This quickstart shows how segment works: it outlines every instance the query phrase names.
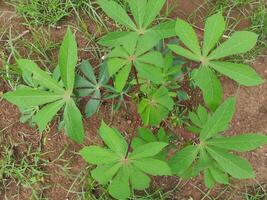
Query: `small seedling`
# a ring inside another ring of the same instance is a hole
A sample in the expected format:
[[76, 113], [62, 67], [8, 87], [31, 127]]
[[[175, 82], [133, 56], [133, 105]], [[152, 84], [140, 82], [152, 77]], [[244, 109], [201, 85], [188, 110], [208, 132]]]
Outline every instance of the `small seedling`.
[[169, 163], [173, 173], [184, 178], [196, 177], [202, 170], [204, 174], [204, 182], [207, 187], [212, 188], [215, 183], [229, 184], [229, 175], [235, 178], [239, 179], [254, 178], [255, 176], [252, 168], [248, 161], [240, 157], [228, 152], [229, 151], [235, 151], [244, 152], [253, 150], [267, 143], [267, 136], [260, 134], [243, 134], [235, 136], [226, 137], [218, 133], [226, 131], [233, 116], [235, 109], [235, 98], [230, 97], [211, 115], [207, 115], [207, 111], [204, 111], [204, 107], [200, 107], [197, 112], [198, 114], [191, 115], [190, 119], [193, 119], [193, 123], [199, 127], [195, 130], [199, 133], [199, 143], [190, 145], [175, 154], [171, 159]]
[[44, 131], [49, 123], [60, 110], [64, 107], [64, 113], [63, 115], [66, 132], [69, 137], [78, 143], [82, 143], [84, 138], [84, 131], [81, 114], [75, 103], [72, 95], [74, 86], [75, 76], [75, 68], [78, 59], [77, 50], [77, 46], [75, 38], [70, 29], [68, 29], [60, 49], [59, 58], [59, 72], [62, 82], [58, 82], [58, 78], [55, 78], [39, 68], [36, 63], [30, 60], [22, 59], [17, 60], [18, 65], [24, 74], [30, 75], [34, 86], [38, 84], [38, 87], [25, 86], [25, 85], [20, 86], [14, 91], [3, 94], [3, 98], [19, 107], [22, 110], [38, 106], [42, 108], [33, 116], [33, 122], [37, 124], [40, 132]]
[[[132, 140], [131, 146], [134, 150], [138, 148], [138, 147], [148, 143], [155, 142], [160, 142], [169, 143], [169, 138], [163, 128], [160, 128], [157, 133], [158, 134], [153, 134], [151, 130], [147, 128], [139, 128], [139, 135]], [[155, 158], [166, 161], [166, 158], [168, 153], [168, 149], [166, 147], [165, 149], [155, 156]]]
[[240, 84], [246, 86], [253, 86], [258, 85], [264, 82], [255, 71], [249, 65], [222, 61], [216, 61], [218, 60], [233, 55], [244, 53], [250, 50], [255, 46], [258, 37], [255, 33], [247, 31], [238, 31], [232, 34], [233, 35], [214, 50], [213, 50], [225, 30], [225, 22], [223, 16], [219, 13], [208, 18], [205, 24], [203, 47], [201, 51], [197, 36], [191, 25], [184, 21], [177, 18], [176, 27], [176, 33], [180, 39], [188, 49], [175, 45], [169, 45], [169, 48], [174, 52], [180, 55], [196, 62], [200, 62], [200, 68], [193, 70], [193, 78], [197, 86], [202, 90], [205, 102], [214, 111], [221, 103], [223, 93], [221, 84], [214, 71], [214, 70], [234, 80]]
[[162, 86], [162, 87], [158, 88], [154, 88], [152, 91], [147, 94], [147, 97], [141, 99], [140, 103], [138, 105], [138, 112], [140, 115], [142, 120], [145, 125], [158, 125], [162, 120], [168, 116], [169, 112], [173, 109], [174, 103], [173, 99], [170, 97], [169, 92], [166, 88]]
[[149, 187], [150, 179], [146, 174], [149, 174], [154, 176], [171, 175], [170, 169], [167, 163], [161, 160], [154, 158], [154, 156], [161, 152], [168, 144], [164, 142], [151, 142], [137, 147], [131, 152], [129, 152], [128, 144], [118, 130], [108, 127], [103, 121], [100, 128], [100, 135], [108, 148], [94, 146], [84, 147], [79, 154], [89, 163], [97, 166], [91, 173], [92, 177], [101, 184], [105, 185], [109, 183], [108, 190], [112, 197], [119, 199], [127, 199], [131, 194], [131, 189], [142, 190]]
[[104, 64], [100, 66], [100, 71], [98, 79], [96, 77], [93, 69], [91, 65], [88, 61], [83, 61], [79, 67], [80, 72], [81, 71], [82, 75], [76, 75], [75, 89], [78, 91], [78, 96], [81, 97], [89, 97], [91, 98], [86, 105], [85, 110], [86, 115], [87, 117], [91, 117], [98, 109], [101, 103], [101, 99], [102, 97], [101, 92], [101, 88], [103, 88], [107, 83], [109, 79], [106, 66], [104, 62]]

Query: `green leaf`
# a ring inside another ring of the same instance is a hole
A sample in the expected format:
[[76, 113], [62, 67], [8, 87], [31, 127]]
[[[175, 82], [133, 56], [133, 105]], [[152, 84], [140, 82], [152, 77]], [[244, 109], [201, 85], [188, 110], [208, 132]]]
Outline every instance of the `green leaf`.
[[205, 24], [204, 34], [203, 53], [204, 56], [207, 56], [219, 40], [220, 38], [223, 34], [225, 30], [225, 22], [223, 17], [221, 13], [216, 13], [218, 14], [213, 15], [207, 19], [206, 23]]
[[175, 29], [176, 21], [174, 20], [169, 21], [160, 23], [154, 27], [150, 29], [154, 32], [159, 36], [159, 39], [169, 38], [175, 36], [176, 34]]
[[83, 60], [79, 67], [79, 68], [82, 72], [88, 79], [91, 83], [96, 84], [97, 84], [97, 82], [96, 77], [95, 77], [93, 68], [88, 60]]
[[30, 60], [24, 59], [19, 59], [16, 61], [20, 69], [22, 69], [22, 71], [28, 73], [33, 74], [33, 79], [39, 84], [44, 87], [52, 90], [56, 92], [63, 93], [64, 91], [62, 87], [58, 84], [56, 80], [55, 80], [48, 74], [42, 70], [37, 66], [37, 64]]
[[199, 151], [199, 150], [196, 146], [192, 145], [190, 145], [179, 151], [173, 156], [169, 162], [169, 164], [172, 170], [172, 173], [179, 176], [180, 175], [184, 173], [192, 164], [196, 158]]
[[139, 137], [141, 138], [146, 142], [156, 142], [157, 140], [156, 136], [154, 135], [150, 129], [144, 128], [139, 128]]
[[244, 53], [250, 50], [256, 45], [258, 37], [258, 35], [252, 32], [246, 31], [238, 31], [240, 32], [235, 32], [228, 40], [223, 43], [208, 56], [209, 60], [219, 59], [222, 58], [232, 55], [241, 54], [239, 53]]
[[74, 101], [71, 98], [70, 100], [66, 102], [66, 106], [64, 112], [64, 119], [66, 134], [77, 143], [82, 143], [84, 140], [84, 130], [83, 125], [82, 116], [79, 110], [76, 106]]
[[225, 131], [228, 127], [229, 123], [231, 120], [234, 114], [235, 110], [236, 101], [234, 97], [230, 97], [219, 107], [209, 119], [205, 125], [200, 133], [200, 138], [201, 140], [205, 140], [212, 137], [218, 133], [222, 131]]
[[191, 25], [185, 21], [181, 20], [182, 19], [177, 19], [176, 26], [175, 31], [176, 29], [176, 33], [181, 41], [185, 44], [187, 48], [189, 48], [192, 52], [198, 56], [202, 55], [201, 54], [201, 51], [198, 40], [197, 36]]
[[123, 68], [128, 61], [124, 59], [120, 58], [111, 58], [110, 60], [109, 58], [107, 65], [108, 63], [109, 75], [112, 76], [118, 72], [119, 70]]
[[107, 146], [117, 154], [121, 156], [125, 156], [127, 152], [128, 148], [128, 144], [127, 143], [121, 134], [115, 129], [113, 129], [107, 126], [103, 120], [100, 127], [100, 135], [103, 140]]
[[136, 148], [130, 155], [130, 158], [133, 159], [137, 159], [149, 157], [153, 157], [154, 156], [163, 150], [163, 148], [167, 146], [168, 144], [169, 143], [157, 142], [150, 142], [152, 143], [145, 144]]
[[207, 141], [207, 144], [210, 145], [219, 147], [225, 149], [239, 151], [244, 152], [253, 150], [267, 143], [267, 136], [262, 134], [242, 134], [242, 135], [227, 137], [217, 138], [213, 138]]
[[62, 44], [60, 48], [59, 55], [59, 64], [61, 76], [63, 82], [66, 88], [67, 89], [71, 91], [73, 90], [75, 77], [75, 69], [78, 59], [78, 55], [77, 44], [75, 38], [75, 37], [72, 33], [70, 28], [68, 28]]
[[122, 68], [117, 74], [115, 78], [115, 82], [114, 85], [117, 91], [118, 92], [122, 92], [127, 82], [131, 69], [131, 64], [128, 64]]
[[126, 167], [124, 167], [120, 169], [118, 173], [115, 177], [111, 183], [108, 188], [108, 190], [112, 197], [123, 200], [123, 199], [127, 199], [130, 195], [131, 194], [129, 182], [129, 169]]
[[147, 0], [129, 0], [128, 2], [132, 13], [134, 17], [135, 21], [138, 26], [138, 28], [142, 28], [143, 23], [145, 14], [146, 14], [146, 10]]
[[138, 61], [135, 65], [136, 70], [137, 69], [139, 76], [140, 76], [145, 79], [149, 80], [156, 84], [160, 84], [163, 83], [164, 79], [163, 74], [160, 67], [157, 67], [152, 65], [139, 62]]
[[204, 170], [204, 182], [206, 186], [206, 187], [211, 188], [213, 188], [215, 184], [215, 182], [214, 178], [213, 178], [211, 173], [209, 169], [205, 169], [207, 170]]
[[264, 83], [264, 80], [257, 74], [253, 68], [247, 65], [243, 64], [239, 64], [228, 62], [217, 62], [213, 61], [208, 64], [217, 71], [232, 79], [236, 81], [240, 84], [246, 86], [255, 86]]
[[217, 109], [221, 102], [223, 94], [223, 90], [220, 82], [215, 74], [210, 68], [205, 66], [202, 66], [198, 69], [196, 69], [194, 75], [193, 73], [193, 78], [195, 81], [196, 85], [200, 88], [203, 93], [205, 103], [207, 104], [209, 108], [213, 110], [213, 111]]
[[151, 51], [143, 55], [138, 57], [138, 61], [141, 62], [148, 64], [150, 64], [163, 68], [164, 62], [163, 57], [161, 53], [157, 51]]
[[98, 167], [91, 171], [91, 174], [93, 178], [101, 184], [107, 184], [114, 176], [118, 171], [121, 166], [121, 163], [112, 163], [108, 164], [100, 165]]
[[133, 36], [131, 35], [136, 35], [136, 33], [130, 32], [110, 32], [108, 33], [99, 39], [98, 44], [105, 46], [108, 46], [113, 47], [121, 44], [128, 40]]
[[197, 112], [200, 122], [201, 120], [201, 125], [204, 125], [208, 119], [209, 115], [208, 117], [208, 112], [207, 111], [204, 107], [200, 105], [197, 110]]
[[146, 100], [146, 98], [141, 100], [141, 101], [138, 105], [138, 113], [140, 114], [143, 121], [145, 125], [157, 125], [163, 119], [168, 116], [169, 112], [173, 109], [174, 103], [172, 99], [169, 95], [169, 91], [164, 87], [163, 86], [158, 89], [152, 92]]
[[125, 10], [117, 3], [113, 1], [107, 0], [97, 0], [98, 3], [105, 13], [111, 18], [118, 23], [122, 24], [123, 25], [132, 30], [136, 30], [136, 26], [135, 25], [131, 19], [127, 14]]
[[171, 175], [171, 170], [167, 163], [163, 161], [152, 158], [143, 158], [145, 159], [138, 160], [134, 160], [133, 163], [135, 166], [144, 172], [148, 174], [155, 175], [153, 176]]
[[62, 99], [63, 97], [62, 95], [46, 91], [43, 91], [27, 87], [20, 87], [22, 88], [18, 88], [14, 91], [3, 94], [3, 98], [11, 103], [16, 105], [21, 108], [38, 106], [42, 105]]
[[216, 168], [212, 166], [211, 167], [210, 165], [209, 170], [214, 180], [219, 183], [224, 184], [229, 184], [229, 178], [227, 174], [217, 168]]
[[85, 109], [86, 117], [88, 117], [88, 118], [92, 116], [98, 109], [100, 105], [100, 101], [101, 95], [99, 90], [96, 90], [94, 94], [90, 97], [92, 97], [92, 99], [90, 99], [86, 105]]
[[88, 147], [84, 147], [80, 152], [81, 157], [82, 156], [85, 161], [91, 164], [95, 164], [99, 165], [100, 164], [104, 164], [116, 161], [119, 161], [120, 158], [113, 152], [111, 150], [107, 149], [97, 146], [92, 146]]
[[201, 58], [190, 51], [182, 47], [177, 45], [170, 44], [169, 43], [168, 48], [178, 55], [182, 56], [191, 60], [198, 62], [200, 59]]
[[208, 147], [207, 150], [209, 154], [213, 157], [224, 171], [228, 173], [232, 176], [239, 179], [253, 178], [255, 177], [253, 171], [253, 170], [248, 161], [241, 158], [235, 155], [231, 154], [228, 153], [218, 148], [212, 147]]
[[130, 181], [133, 188], [133, 189], [142, 190], [143, 190], [149, 187], [150, 180], [149, 176], [148, 176], [138, 169], [136, 167], [132, 166], [131, 165], [130, 172]]
[[44, 131], [46, 129], [47, 125], [54, 117], [63, 106], [65, 103], [65, 101], [61, 100], [54, 102], [49, 104], [45, 106], [40, 110], [39, 110], [33, 118], [33, 122], [37, 124], [40, 132]]
[[146, 14], [145, 12], [143, 27], [145, 28], [149, 26], [153, 21], [156, 17], [156, 16], [160, 14], [160, 11], [165, 3], [166, 0], [148, 0], [146, 8]]

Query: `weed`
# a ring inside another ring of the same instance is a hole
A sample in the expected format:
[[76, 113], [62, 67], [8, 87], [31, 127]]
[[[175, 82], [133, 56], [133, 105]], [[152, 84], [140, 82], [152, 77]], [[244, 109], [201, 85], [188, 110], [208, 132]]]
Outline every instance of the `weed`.
[[[39, 150], [33, 151], [32, 147], [33, 146], [29, 145], [28, 149], [22, 157], [17, 158], [15, 151], [15, 144], [7, 145], [1, 143], [1, 147], [2, 151], [1, 150], [0, 169], [0, 189], [4, 192], [8, 191], [12, 184], [16, 184], [17, 186], [21, 186], [25, 189], [31, 189], [31, 198], [38, 199], [42, 199], [42, 193], [40, 184], [42, 184], [46, 175], [47, 175], [42, 169], [42, 165], [44, 162], [41, 157], [41, 153]], [[19, 192], [17, 195], [19, 196]]]

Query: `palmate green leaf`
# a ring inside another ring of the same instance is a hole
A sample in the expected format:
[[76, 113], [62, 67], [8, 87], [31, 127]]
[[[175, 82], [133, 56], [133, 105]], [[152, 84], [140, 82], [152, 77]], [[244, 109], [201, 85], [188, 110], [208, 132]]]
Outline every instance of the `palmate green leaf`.
[[150, 25], [159, 13], [166, 1], [167, 0], [148, 0], [146, 8], [146, 12], [145, 13], [143, 27], [146, 28]]
[[212, 176], [215, 181], [222, 184], [229, 184], [229, 178], [227, 174], [219, 169], [213, 166], [210, 166], [208, 169]]
[[174, 21], [166, 21], [168, 22], [164, 22], [159, 24], [154, 27], [151, 28], [151, 30], [157, 34], [160, 40], [161, 39], [172, 37], [176, 35], [175, 28], [176, 22]]
[[89, 117], [87, 118], [91, 117], [94, 113], [96, 113], [100, 105], [100, 101], [101, 97], [100, 90], [96, 90], [92, 96], [90, 97], [93, 98], [89, 100], [86, 105], [85, 109], [86, 117]]
[[115, 129], [111, 128], [106, 125], [104, 121], [102, 121], [100, 128], [100, 135], [103, 140], [108, 147], [117, 154], [121, 156], [125, 156], [128, 149], [128, 145], [127, 143], [121, 134]]
[[75, 37], [72, 33], [70, 28], [68, 28], [62, 44], [60, 48], [59, 55], [59, 64], [61, 76], [63, 83], [67, 90], [72, 91], [74, 86], [75, 76], [75, 68], [78, 60], [77, 45], [75, 38]]
[[206, 187], [210, 188], [210, 189], [214, 187], [215, 183], [216, 183], [209, 169], [205, 169], [207, 170], [204, 170], [204, 182]]
[[239, 151], [244, 152], [253, 150], [267, 143], [267, 136], [262, 134], [242, 134], [242, 135], [227, 137], [218, 138], [214, 138], [207, 140], [207, 144], [211, 146], [216, 146], [225, 149]]
[[63, 95], [46, 91], [39, 90], [27, 87], [20, 87], [14, 91], [3, 94], [3, 98], [8, 101], [17, 106], [21, 108], [25, 108], [30, 107], [39, 106], [52, 102], [59, 100], [63, 98]]
[[223, 43], [208, 56], [209, 60], [219, 59], [225, 57], [232, 55], [241, 54], [239, 53], [244, 53], [250, 50], [256, 45], [258, 37], [258, 35], [252, 32], [246, 31], [240, 31], [236, 32], [227, 40]]
[[58, 93], [62, 93], [62, 95], [64, 91], [62, 87], [58, 84], [56, 80], [55, 80], [48, 74], [39, 68], [37, 64], [34, 62], [30, 60], [24, 59], [19, 59], [16, 61], [20, 69], [25, 73], [33, 74], [33, 80], [35, 81], [42, 86], [49, 89], [54, 91]]
[[121, 167], [121, 163], [113, 162], [115, 163], [110, 163], [102, 165], [99, 165], [98, 167], [91, 171], [91, 174], [93, 178], [101, 184], [109, 184], [107, 183], [111, 180]]
[[134, 17], [136, 23], [139, 29], [142, 28], [143, 23], [144, 21], [144, 17], [146, 13], [147, 0], [129, 0], [128, 2], [132, 13]]
[[129, 168], [128, 167], [124, 167], [120, 169], [118, 173], [115, 177], [111, 183], [108, 188], [108, 190], [112, 197], [123, 200], [128, 198], [130, 195], [131, 194], [129, 182], [129, 176], [130, 176], [129, 172]]
[[201, 51], [198, 40], [197, 36], [191, 25], [184, 21], [180, 19], [177, 19], [176, 24], [176, 28], [175, 26], [176, 33], [181, 41], [185, 44], [187, 48], [189, 48], [192, 52], [198, 56], [202, 55], [201, 54]]
[[127, 14], [125, 10], [117, 3], [112, 0], [97, 0], [97, 1], [100, 6], [109, 17], [110, 17], [118, 23], [119, 23], [123, 25], [132, 30], [136, 30], [137, 29], [135, 25], [131, 19]]
[[196, 158], [199, 151], [198, 147], [194, 146], [195, 145], [190, 145], [179, 151], [173, 156], [169, 162], [169, 164], [171, 168], [173, 174], [178, 175], [178, 176], [183, 174], [192, 164]]
[[169, 175], [171, 175], [171, 170], [167, 163], [163, 161], [157, 159], [151, 158], [143, 158], [145, 159], [133, 160], [133, 165], [140, 169], [142, 171], [148, 174], [156, 176]]
[[152, 143], [145, 144], [138, 147], [134, 149], [134, 150], [130, 155], [129, 157], [132, 159], [139, 159], [148, 157], [152, 157], [156, 155], [157, 154], [162, 151], [162, 149], [168, 145], [168, 143], [158, 142], [150, 142]]
[[208, 147], [207, 149], [208, 153], [212, 156], [213, 160], [214, 158], [220, 166], [224, 171], [228, 173], [232, 176], [239, 179], [254, 178], [255, 176], [253, 172], [253, 170], [248, 161], [241, 158], [235, 155], [228, 153], [221, 149], [213, 147]]
[[117, 91], [118, 92], [122, 92], [126, 84], [131, 70], [131, 65], [129, 64], [127, 64], [121, 69], [120, 70], [117, 74], [115, 78], [114, 86]]
[[96, 164], [97, 166], [91, 173], [92, 177], [101, 184], [109, 184], [108, 190], [112, 197], [116, 199], [126, 199], [130, 196], [132, 189], [142, 190], [148, 187], [150, 182], [150, 177], [146, 174], [157, 175], [171, 175], [171, 171], [167, 163], [167, 162], [156, 159], [151, 157], [160, 152], [168, 143], [158, 142], [148, 143], [143, 145], [139, 145], [133, 152], [128, 152], [128, 145], [120, 133], [115, 129], [109, 128], [103, 121], [100, 130], [100, 135], [108, 147], [106, 148], [95, 146], [86, 147], [81, 150], [80, 153], [84, 160], [92, 164]]
[[149, 187], [150, 180], [149, 176], [148, 176], [144, 173], [134, 166], [131, 166], [130, 171], [130, 180], [131, 186], [134, 188], [132, 189], [143, 190]]
[[46, 105], [42, 108], [36, 114], [33, 118], [33, 122], [37, 124], [40, 132], [44, 131], [46, 129], [47, 125], [54, 117], [63, 106], [64, 106], [65, 102], [64, 100], [58, 100], [58, 101], [51, 103], [50, 103]]
[[138, 112], [141, 116], [142, 120], [145, 125], [151, 124], [149, 125], [157, 125], [163, 119], [168, 116], [169, 112], [173, 109], [174, 103], [172, 99], [169, 95], [169, 91], [164, 87], [163, 86], [153, 92], [146, 98], [142, 99], [140, 103], [138, 105]]
[[128, 41], [133, 37], [134, 37], [138, 34], [134, 32], [129, 32], [123, 31], [125, 32], [110, 32], [106, 34], [106, 35], [102, 37], [98, 40], [98, 44], [105, 46], [111, 46], [113, 47], [119, 45]]
[[197, 86], [202, 90], [205, 103], [209, 106], [209, 108], [213, 110], [213, 111], [217, 109], [217, 108], [220, 104], [222, 100], [223, 92], [223, 90], [220, 82], [216, 75], [209, 67], [205, 66], [201, 66], [200, 68], [195, 70], [193, 74], [193, 78]]
[[164, 81], [164, 77], [162, 71], [160, 67], [157, 67], [152, 65], [139, 62], [136, 62], [135, 65], [136, 70], [138, 71], [138, 75], [144, 79], [149, 80], [156, 84], [162, 84]]
[[180, 46], [172, 44], [168, 45], [168, 48], [174, 52], [175, 53], [191, 60], [196, 61], [196, 62], [200, 60], [200, 57], [196, 55], [190, 51]]
[[234, 80], [240, 84], [246, 86], [253, 86], [258, 85], [264, 83], [264, 80], [256, 73], [254, 69], [247, 65], [243, 64], [239, 64], [228, 62], [219, 62], [211, 61], [213, 62], [209, 62], [209, 65], [217, 71], [226, 76]]
[[82, 116], [74, 101], [71, 99], [67, 101], [66, 104], [64, 112], [64, 122], [67, 135], [73, 140], [78, 143], [82, 143], [84, 140], [84, 129], [83, 125]]
[[85, 113], [88, 118], [98, 111], [100, 105], [101, 93], [101, 88], [108, 82], [109, 78], [107, 70], [107, 67], [105, 62], [100, 65], [100, 71], [98, 77], [98, 79], [95, 75], [94, 70], [89, 61], [85, 60], [80, 64], [79, 69], [79, 74], [76, 75], [75, 84], [75, 88], [77, 91], [79, 97], [90, 97], [85, 107]]
[[85, 161], [91, 164], [98, 164], [96, 165], [110, 163], [112, 162], [119, 161], [120, 157], [114, 153], [114, 152], [109, 149], [107, 149], [97, 146], [91, 146], [89, 147], [85, 147], [80, 151], [80, 155], [82, 156]]
[[212, 49], [218, 42], [220, 38], [223, 34], [225, 30], [225, 22], [223, 17], [221, 13], [216, 13], [218, 14], [213, 15], [206, 20], [204, 32], [203, 53], [203, 56], [207, 56]]
[[218, 133], [222, 131], [225, 131], [228, 127], [229, 123], [231, 120], [235, 111], [235, 107], [236, 101], [234, 97], [230, 97], [220, 106], [208, 120], [206, 124], [204, 126], [200, 133], [200, 138], [201, 140], [205, 140], [212, 137]]

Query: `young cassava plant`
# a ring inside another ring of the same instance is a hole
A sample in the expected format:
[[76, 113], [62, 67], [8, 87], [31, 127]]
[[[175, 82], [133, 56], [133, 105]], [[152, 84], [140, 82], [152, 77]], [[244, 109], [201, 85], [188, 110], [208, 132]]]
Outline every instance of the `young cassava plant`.
[[123, 43], [128, 42], [137, 37], [140, 43], [144, 43], [147, 49], [154, 47], [161, 39], [167, 38], [175, 35], [174, 26], [175, 28], [175, 21], [168, 21], [152, 27], [152, 23], [160, 12], [160, 11], [167, 0], [129, 0], [128, 3], [130, 8], [131, 14], [134, 19], [134, 21], [130, 18], [125, 10], [119, 4], [112, 0], [98, 0], [97, 2], [106, 14], [116, 22], [126, 28], [126, 31], [121, 31], [111, 32], [106, 35], [99, 40], [99, 44], [106, 46], [113, 47]]
[[170, 49], [177, 54], [196, 62], [200, 62], [200, 68], [193, 70], [193, 79], [198, 87], [202, 90], [205, 102], [209, 107], [210, 109], [215, 110], [221, 103], [223, 93], [221, 84], [215, 73], [215, 71], [228, 77], [245, 86], [254, 86], [263, 83], [263, 81], [259, 75], [249, 66], [245, 64], [239, 64], [231, 62], [221, 61], [222, 58], [229, 56], [247, 52], [255, 46], [258, 37], [255, 33], [247, 31], [238, 31], [234, 33], [224, 42], [214, 49], [220, 38], [223, 34], [225, 30], [225, 22], [223, 16], [219, 13], [208, 18], [205, 24], [203, 45], [201, 51], [197, 36], [191, 25], [181, 19], [177, 19], [175, 31], [179, 38], [187, 48], [187, 49], [181, 46], [173, 45], [169, 45]]
[[60, 82], [52, 76], [38, 67], [37, 64], [30, 60], [22, 59], [17, 59], [17, 64], [24, 74], [32, 75], [31, 76], [32, 81], [38, 86], [34, 87], [23, 85], [17, 87], [15, 91], [4, 93], [3, 98], [19, 107], [21, 110], [38, 106], [42, 108], [34, 114], [32, 121], [37, 124], [40, 132], [44, 131], [46, 129], [47, 125], [62, 108], [64, 108], [64, 112], [63, 116], [66, 133], [70, 138], [79, 143], [82, 143], [84, 138], [84, 131], [81, 114], [75, 103], [74, 99], [72, 97], [75, 79], [75, 67], [78, 59], [77, 50], [77, 45], [74, 36], [69, 28], [68, 29], [59, 52], [59, 66], [61, 81], [63, 82]]
[[135, 189], [138, 190], [143, 190], [149, 187], [150, 179], [147, 173], [154, 176], [171, 175], [171, 171], [167, 163], [161, 160], [154, 158], [154, 156], [161, 152], [169, 143], [163, 142], [152, 142], [141, 145], [136, 148], [131, 152], [129, 152], [129, 148], [127, 143], [119, 131], [113, 128], [108, 127], [103, 121], [100, 128], [100, 136], [108, 147], [91, 146], [83, 148], [80, 152], [81, 156], [89, 163], [97, 166], [91, 173], [92, 177], [101, 184], [105, 185], [108, 184], [108, 191], [113, 198], [120, 199], [127, 199], [131, 195], [131, 191]]
[[[141, 146], [148, 143], [155, 142], [160, 142], [169, 143], [169, 137], [166, 133], [163, 128], [160, 128], [157, 133], [158, 134], [153, 134], [151, 130], [147, 128], [139, 128], [138, 131], [139, 132], [138, 136], [133, 138], [131, 145], [132, 149], [134, 149], [134, 150], [140, 146]], [[166, 148], [159, 153], [154, 157], [157, 158], [161, 160], [166, 160], [168, 149]]]
[[207, 187], [212, 188], [215, 183], [229, 184], [229, 175], [235, 178], [239, 179], [254, 178], [255, 176], [252, 168], [248, 161], [228, 151], [236, 151], [241, 152], [250, 151], [259, 147], [267, 143], [267, 136], [260, 134], [244, 134], [233, 136], [224, 136], [218, 133], [225, 131], [227, 129], [235, 111], [235, 98], [229, 97], [212, 115], [206, 114], [209, 112], [204, 111], [204, 107], [199, 108], [196, 114], [190, 117], [198, 128], [197, 130], [199, 138], [199, 143], [190, 145], [177, 152], [171, 159], [169, 163], [173, 173], [174, 174], [183, 178], [188, 178], [196, 176], [202, 171], [204, 174], [204, 182]]
[[134, 68], [136, 81], [138, 81], [138, 75], [156, 84], [160, 84], [160, 83], [164, 82], [164, 78], [162, 75], [162, 69], [164, 65], [164, 60], [162, 54], [158, 51], [151, 51], [145, 47], [145, 43], [140, 43], [137, 37], [133, 37], [131, 40], [126, 42], [121, 45], [116, 46], [107, 56], [108, 60], [107, 60], [109, 75], [111, 76], [115, 76], [114, 86], [118, 92], [122, 91], [126, 84], [131, 71], [132, 67]]
[[151, 91], [148, 91], [146, 97], [143, 97], [138, 105], [138, 112], [140, 115], [142, 120], [145, 125], [157, 125], [165, 118], [166, 118], [174, 106], [174, 102], [170, 95], [170, 92], [163, 86], [159, 87], [161, 88], [155, 88]]
[[90, 61], [84, 61], [80, 64], [79, 68], [80, 74], [77, 74], [76, 76], [75, 89], [77, 90], [79, 98], [80, 97], [90, 97], [90, 99], [87, 103], [85, 109], [85, 113], [87, 117], [91, 117], [98, 109], [101, 103], [101, 99], [102, 97], [101, 92], [101, 88], [105, 87], [109, 79], [109, 77], [107, 71], [106, 63], [104, 63], [100, 66], [100, 70], [98, 78], [97, 79], [93, 68], [89, 62]]

